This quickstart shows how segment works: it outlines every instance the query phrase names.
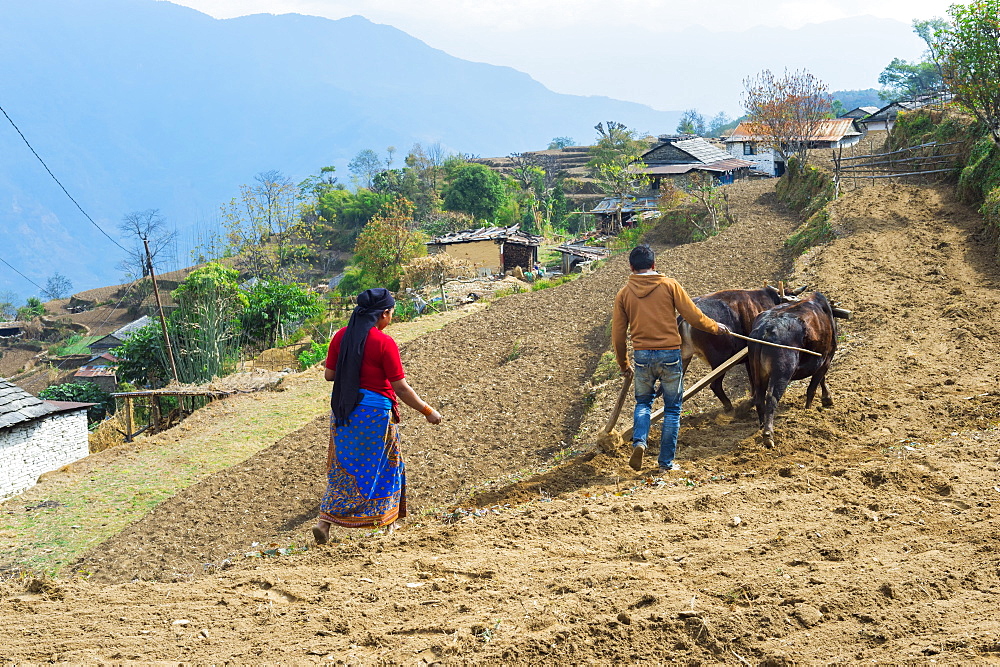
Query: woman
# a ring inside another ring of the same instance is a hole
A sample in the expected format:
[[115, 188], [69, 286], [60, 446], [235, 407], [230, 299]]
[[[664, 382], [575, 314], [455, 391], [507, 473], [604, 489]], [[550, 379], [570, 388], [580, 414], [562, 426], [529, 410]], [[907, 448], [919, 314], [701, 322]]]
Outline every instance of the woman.
[[391, 293], [382, 287], [361, 292], [347, 327], [338, 331], [330, 342], [325, 368], [325, 380], [334, 382], [331, 400], [331, 433], [327, 465], [328, 486], [320, 505], [320, 515], [312, 533], [319, 545], [328, 542], [330, 526], [334, 524], [353, 528], [393, 526], [395, 521], [406, 516], [405, 471], [399, 446], [397, 425], [399, 421], [398, 400], [423, 414], [431, 424], [439, 424], [442, 416], [422, 400], [407, 383], [396, 342], [382, 331], [391, 323], [395, 301]]

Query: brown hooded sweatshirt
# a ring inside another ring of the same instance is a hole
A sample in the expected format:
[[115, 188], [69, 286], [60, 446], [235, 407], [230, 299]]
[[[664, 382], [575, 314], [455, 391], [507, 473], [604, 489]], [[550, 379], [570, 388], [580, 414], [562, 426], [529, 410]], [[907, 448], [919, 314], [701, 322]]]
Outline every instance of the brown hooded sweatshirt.
[[678, 331], [675, 311], [693, 326], [710, 333], [718, 333], [718, 326], [716, 322], [702, 313], [679, 283], [673, 279], [658, 273], [646, 274], [632, 274], [627, 283], [618, 293], [615, 299], [612, 324], [612, 342], [619, 365], [627, 361], [626, 332], [630, 330], [633, 349], [680, 349], [682, 341]]

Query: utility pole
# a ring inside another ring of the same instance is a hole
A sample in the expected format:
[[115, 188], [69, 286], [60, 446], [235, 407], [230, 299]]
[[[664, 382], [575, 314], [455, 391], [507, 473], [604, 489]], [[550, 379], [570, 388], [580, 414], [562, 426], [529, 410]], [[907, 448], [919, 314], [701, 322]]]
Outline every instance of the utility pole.
[[179, 378], [172, 347], [161, 302], [151, 256], [148, 239], [144, 236], [142, 239], [144, 243], [147, 265], [152, 282], [155, 299], [157, 306], [163, 335], [168, 358], [169, 359], [174, 380], [179, 384]]

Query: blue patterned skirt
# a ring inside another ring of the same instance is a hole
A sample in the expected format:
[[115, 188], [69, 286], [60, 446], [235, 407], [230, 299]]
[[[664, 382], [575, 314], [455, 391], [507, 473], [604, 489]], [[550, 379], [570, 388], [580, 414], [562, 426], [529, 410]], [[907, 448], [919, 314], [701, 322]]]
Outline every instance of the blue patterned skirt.
[[406, 516], [405, 483], [405, 471], [401, 455], [398, 428], [391, 420], [391, 410], [360, 405], [350, 415], [348, 424], [337, 427], [331, 414], [331, 432], [328, 456], [327, 488], [320, 505], [319, 519], [328, 523], [351, 528], [382, 527]]

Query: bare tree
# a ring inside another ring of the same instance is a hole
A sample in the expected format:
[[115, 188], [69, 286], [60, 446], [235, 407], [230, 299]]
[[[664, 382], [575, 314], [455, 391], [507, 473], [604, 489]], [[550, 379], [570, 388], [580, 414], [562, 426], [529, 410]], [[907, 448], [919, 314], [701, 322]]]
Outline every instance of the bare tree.
[[427, 147], [426, 154], [430, 170], [432, 186], [436, 191], [438, 184], [438, 178], [440, 171], [444, 164], [446, 159], [446, 154], [440, 142], [435, 142]]
[[165, 219], [161, 216], [158, 209], [148, 209], [141, 211], [135, 211], [125, 215], [118, 227], [122, 237], [131, 242], [127, 256], [117, 267], [124, 272], [129, 280], [135, 280], [149, 276], [149, 267], [147, 262], [144, 241], [148, 241], [154, 269], [160, 269], [165, 261], [169, 260], [172, 255], [178, 232], [167, 228]]
[[757, 75], [744, 80], [743, 102], [755, 135], [762, 137], [770, 148], [788, 164], [789, 158], [796, 156], [800, 167], [805, 165], [809, 148], [821, 131], [820, 121], [830, 112], [831, 104], [828, 86], [805, 70], [785, 71], [783, 76], [777, 77], [769, 70], [764, 70]]
[[240, 267], [258, 278], [278, 277], [288, 272], [284, 269], [292, 259], [293, 241], [306, 233], [300, 214], [300, 191], [290, 180], [277, 171], [268, 171], [257, 174], [254, 178], [256, 185], [244, 185], [240, 187], [240, 196], [222, 208], [222, 219], [227, 232], [227, 250], [238, 257], [237, 262]]
[[70, 279], [57, 272], [47, 279], [45, 287], [42, 291], [42, 295], [51, 300], [60, 299], [64, 298], [69, 295], [73, 287], [72, 283]]

